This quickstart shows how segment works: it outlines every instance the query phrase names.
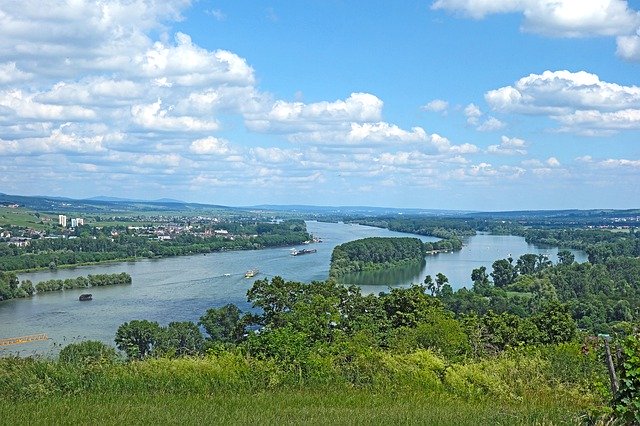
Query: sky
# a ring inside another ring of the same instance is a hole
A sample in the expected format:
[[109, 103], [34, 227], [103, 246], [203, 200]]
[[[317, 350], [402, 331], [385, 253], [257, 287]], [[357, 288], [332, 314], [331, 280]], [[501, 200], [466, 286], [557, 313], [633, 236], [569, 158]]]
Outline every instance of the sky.
[[359, 2], [342, 0], [66, 0], [0, 0], [0, 193], [84, 198], [103, 196], [143, 199], [171, 198], [185, 201], [235, 206], [266, 204], [334, 205], [493, 211], [535, 209], [640, 208], [640, 0], [416, 0]]

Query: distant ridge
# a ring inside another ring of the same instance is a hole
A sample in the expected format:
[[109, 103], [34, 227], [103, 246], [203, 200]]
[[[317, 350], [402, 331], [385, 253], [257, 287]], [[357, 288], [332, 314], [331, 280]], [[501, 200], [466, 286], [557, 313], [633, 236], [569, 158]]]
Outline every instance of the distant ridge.
[[115, 197], [103, 196], [98, 196], [80, 200], [81, 201], [93, 201], [116, 202], [114, 203], [122, 202], [131, 203], [131, 202], [154, 203], [169, 203], [188, 204], [183, 201], [173, 199], [165, 198], [158, 199], [154, 200], [132, 199]]

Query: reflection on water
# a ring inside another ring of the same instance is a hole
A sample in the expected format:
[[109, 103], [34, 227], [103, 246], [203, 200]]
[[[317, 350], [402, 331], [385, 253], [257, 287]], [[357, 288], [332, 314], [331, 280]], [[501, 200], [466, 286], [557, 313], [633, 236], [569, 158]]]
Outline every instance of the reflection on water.
[[348, 286], [352, 284], [362, 286], [362, 285], [381, 286], [394, 286], [400, 283], [420, 283], [423, 279], [421, 281], [421, 274], [426, 265], [426, 259], [421, 262], [417, 262], [399, 267], [373, 271], [364, 271], [347, 274], [340, 277], [337, 281]]

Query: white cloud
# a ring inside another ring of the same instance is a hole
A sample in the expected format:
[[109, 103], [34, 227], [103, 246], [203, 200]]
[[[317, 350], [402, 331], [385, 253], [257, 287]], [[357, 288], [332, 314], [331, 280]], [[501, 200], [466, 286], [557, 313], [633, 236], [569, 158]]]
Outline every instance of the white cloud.
[[366, 93], [353, 93], [345, 100], [339, 100], [332, 102], [320, 102], [307, 104], [300, 102], [293, 102], [277, 101], [266, 111], [247, 115], [247, 126], [252, 130], [264, 132], [287, 133], [297, 131], [311, 131], [324, 128], [328, 129], [343, 126], [352, 122], [367, 122], [380, 121], [383, 102], [374, 95]]
[[439, 99], [434, 99], [423, 106], [422, 109], [426, 111], [439, 112], [446, 112], [449, 106], [449, 104], [447, 101]]
[[624, 59], [631, 61], [640, 61], [640, 28], [635, 35], [623, 36], [619, 36], [617, 39], [617, 54]]
[[581, 37], [598, 35], [605, 36], [627, 35], [635, 31], [640, 25], [640, 15], [637, 11], [630, 9], [627, 1], [622, 0], [472, 0], [436, 0], [432, 7], [436, 9], [441, 9], [461, 12], [475, 19], [481, 19], [490, 14], [505, 13], [522, 13], [524, 17], [523, 30], [556, 37]]
[[464, 108], [464, 113], [467, 119], [467, 123], [474, 126], [478, 124], [479, 120], [479, 119], [483, 114], [478, 106], [472, 103], [468, 105]]
[[198, 86], [217, 84], [250, 85], [254, 82], [253, 68], [249, 67], [244, 59], [228, 51], [222, 50], [211, 52], [193, 44], [191, 38], [183, 33], [177, 33], [175, 37], [175, 46], [168, 46], [159, 42], [154, 43], [153, 47], [135, 59], [141, 70], [148, 77], [162, 80], [163, 85]]
[[527, 151], [526, 150], [527, 143], [523, 140], [518, 138], [510, 138], [506, 136], [502, 136], [501, 141], [499, 145], [490, 145], [487, 150], [488, 153], [503, 155], [526, 155]]
[[546, 164], [551, 167], [559, 167], [561, 164], [557, 158], [553, 157], [549, 157], [546, 161]]
[[507, 125], [494, 117], [489, 117], [489, 118], [479, 125], [476, 129], [480, 131], [487, 132], [499, 130], [505, 127]]
[[395, 125], [391, 125], [384, 122], [379, 122], [375, 123], [352, 123], [351, 128], [347, 136], [347, 140], [356, 142], [367, 141], [379, 142], [386, 141], [422, 141], [426, 140], [427, 136], [426, 132], [421, 127], [415, 127], [408, 131], [402, 129]]
[[0, 64], [0, 85], [8, 84], [13, 83], [20, 82], [31, 79], [33, 76], [33, 74], [25, 72], [21, 70], [17, 67], [15, 62], [7, 62], [9, 63]]
[[223, 156], [231, 153], [228, 141], [211, 136], [204, 138], [195, 140], [191, 143], [190, 147], [190, 151], [197, 154], [216, 155]]
[[583, 111], [577, 111], [573, 113], [557, 117], [560, 122], [565, 125], [567, 129], [588, 129], [593, 128], [603, 130], [617, 130], [640, 129], [640, 109], [626, 109], [621, 111], [609, 112], [602, 112], [593, 110]]
[[513, 85], [490, 91], [485, 94], [485, 99], [492, 108], [502, 112], [541, 115], [547, 115], [565, 125], [565, 130], [588, 134], [587, 130], [608, 130], [631, 129], [640, 127], [640, 86], [627, 86], [601, 81], [597, 75], [583, 71], [575, 72], [564, 71], [546, 71], [542, 74], [532, 74], [519, 80]]
[[199, 120], [195, 118], [186, 116], [170, 116], [171, 108], [165, 109], [161, 109], [162, 102], [159, 98], [157, 101], [151, 104], [135, 105], [131, 107], [131, 114], [134, 122], [146, 129], [163, 131], [199, 132], [217, 130], [219, 125], [216, 122]]

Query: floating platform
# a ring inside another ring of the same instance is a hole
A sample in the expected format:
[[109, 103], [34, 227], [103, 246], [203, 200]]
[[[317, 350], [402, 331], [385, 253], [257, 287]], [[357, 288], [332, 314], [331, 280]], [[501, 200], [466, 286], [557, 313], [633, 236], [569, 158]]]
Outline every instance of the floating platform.
[[0, 346], [7, 346], [11, 345], [27, 343], [35, 341], [39, 341], [48, 340], [48, 336], [45, 334], [36, 334], [34, 335], [30, 335], [18, 337], [10, 338], [4, 338], [0, 339]]

